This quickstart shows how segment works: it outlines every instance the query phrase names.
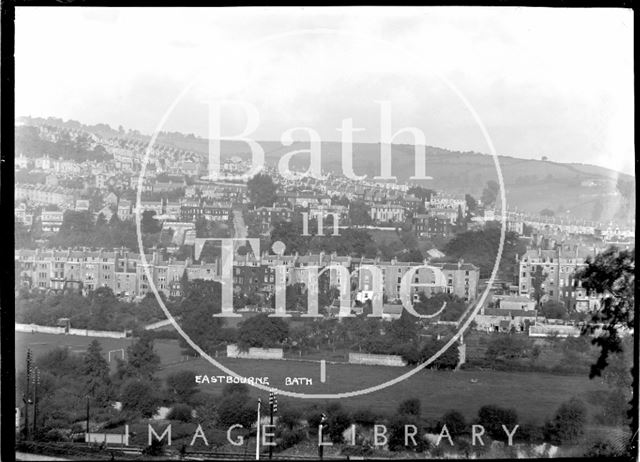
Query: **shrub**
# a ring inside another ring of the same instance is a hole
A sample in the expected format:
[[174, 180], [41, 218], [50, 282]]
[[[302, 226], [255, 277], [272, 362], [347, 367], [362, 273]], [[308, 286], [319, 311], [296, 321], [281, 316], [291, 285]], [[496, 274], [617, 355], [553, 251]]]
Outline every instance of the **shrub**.
[[367, 408], [362, 409], [358, 409], [352, 413], [353, 422], [358, 424], [365, 425], [371, 425], [375, 424], [377, 418], [376, 414]]
[[417, 398], [413, 398], [402, 401], [399, 406], [397, 412], [400, 415], [405, 415], [420, 416], [421, 412], [421, 401]]
[[544, 434], [543, 429], [539, 426], [531, 423], [527, 423], [520, 426], [516, 432], [514, 436], [514, 440], [515, 440], [530, 444], [540, 444], [544, 442]]
[[150, 383], [148, 382], [135, 379], [131, 379], [124, 383], [121, 389], [120, 398], [124, 410], [130, 410], [135, 411], [146, 417], [150, 417], [156, 412], [157, 408], [158, 400]]
[[504, 425], [510, 432], [517, 423], [517, 414], [515, 410], [502, 408], [494, 405], [486, 405], [479, 409], [478, 416], [478, 423], [483, 426], [488, 435], [494, 439], [504, 441], [508, 438], [502, 426]]
[[450, 410], [442, 416], [441, 423], [440, 427], [445, 424], [450, 435], [454, 438], [463, 434], [467, 433], [467, 425], [464, 416], [459, 412], [455, 410]]
[[305, 439], [305, 432], [301, 429], [296, 429], [286, 428], [277, 433], [279, 434], [276, 436], [279, 438], [278, 447], [283, 450], [287, 449], [301, 442]]
[[153, 456], [160, 456], [164, 454], [164, 440], [153, 439], [150, 445], [146, 446], [142, 451], [142, 455]]
[[279, 412], [278, 423], [279, 424], [288, 429], [291, 430], [298, 426], [302, 417], [302, 413], [299, 409], [288, 407]]
[[178, 403], [172, 407], [167, 417], [171, 420], [176, 420], [184, 422], [190, 422], [192, 418], [192, 408], [186, 404]]
[[322, 412], [317, 406], [313, 406], [307, 409], [306, 409], [303, 415], [307, 421], [310, 431], [314, 433], [317, 433], [320, 424], [322, 419]]
[[257, 417], [257, 412], [255, 408], [248, 403], [248, 397], [237, 393], [231, 395], [224, 398], [218, 407], [218, 414], [219, 424], [225, 427], [228, 427], [235, 424], [240, 424], [246, 427], [250, 427]]
[[225, 385], [222, 390], [222, 396], [224, 397], [236, 394], [245, 396], [249, 396], [249, 389], [248, 385], [241, 383], [231, 383]]
[[[388, 444], [389, 450], [394, 451], [410, 450], [420, 452], [424, 451], [428, 446], [422, 437], [423, 431], [419, 418], [414, 415], [406, 414], [392, 417], [387, 423], [388, 433]], [[417, 446], [413, 446], [411, 438], [407, 438], [408, 446], [405, 446], [405, 426], [414, 425], [418, 429], [415, 436], [413, 438]]]
[[197, 390], [197, 386], [194, 378], [196, 374], [194, 371], [186, 370], [178, 371], [172, 373], [167, 376], [165, 381], [170, 399], [175, 400], [179, 400], [187, 403]]
[[[333, 443], [343, 443], [343, 432], [352, 424], [351, 418], [349, 413], [341, 408], [337, 408], [330, 411], [328, 411], [326, 432]], [[323, 427], [323, 433], [326, 431]]]
[[584, 434], [587, 414], [586, 407], [582, 401], [574, 397], [560, 406], [557, 411], [553, 419], [545, 424], [544, 430], [545, 438], [552, 443], [558, 445], [569, 442], [572, 442]]

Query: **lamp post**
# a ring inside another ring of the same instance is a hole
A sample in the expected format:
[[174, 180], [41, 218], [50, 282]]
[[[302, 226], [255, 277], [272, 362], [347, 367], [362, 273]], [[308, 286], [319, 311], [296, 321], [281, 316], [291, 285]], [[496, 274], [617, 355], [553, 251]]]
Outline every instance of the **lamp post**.
[[324, 445], [322, 444], [324, 440], [324, 435], [323, 431], [327, 417], [325, 413], [322, 413], [321, 420], [319, 427], [319, 434], [318, 449], [319, 459], [323, 461], [323, 451]]

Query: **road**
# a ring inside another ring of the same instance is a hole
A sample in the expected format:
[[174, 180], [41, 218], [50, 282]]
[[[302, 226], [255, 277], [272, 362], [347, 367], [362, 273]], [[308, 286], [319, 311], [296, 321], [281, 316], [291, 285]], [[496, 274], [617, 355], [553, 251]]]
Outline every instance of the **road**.
[[248, 234], [247, 230], [241, 210], [233, 210], [233, 215], [234, 237], [237, 238], [246, 238]]

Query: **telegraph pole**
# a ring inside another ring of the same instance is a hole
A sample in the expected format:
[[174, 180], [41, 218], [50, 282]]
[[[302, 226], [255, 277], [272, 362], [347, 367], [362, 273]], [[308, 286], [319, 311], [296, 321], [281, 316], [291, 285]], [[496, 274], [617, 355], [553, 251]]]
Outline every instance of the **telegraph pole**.
[[90, 405], [89, 396], [87, 396], [86, 419], [87, 417], [86, 427], [87, 441], [89, 445], [91, 444], [90, 440], [89, 429], [90, 409]]
[[32, 359], [32, 352], [28, 347], [27, 351], [26, 362], [26, 389], [23, 400], [25, 404], [25, 439], [29, 441], [29, 400], [31, 375]]
[[[270, 392], [269, 396], [270, 414], [270, 425], [273, 426], [273, 419], [274, 413], [278, 412], [277, 411], [277, 398], [275, 393], [274, 392]], [[269, 460], [273, 459], [272, 458], [273, 447], [271, 444], [269, 447]], [[271, 442], [269, 443], [274, 443], [273, 438]]]
[[34, 438], [37, 438], [37, 426], [38, 404], [38, 398], [37, 391], [38, 385], [40, 381], [40, 375], [39, 370], [36, 366], [34, 369], [34, 384], [33, 401], [34, 405], [33, 426], [33, 434]]

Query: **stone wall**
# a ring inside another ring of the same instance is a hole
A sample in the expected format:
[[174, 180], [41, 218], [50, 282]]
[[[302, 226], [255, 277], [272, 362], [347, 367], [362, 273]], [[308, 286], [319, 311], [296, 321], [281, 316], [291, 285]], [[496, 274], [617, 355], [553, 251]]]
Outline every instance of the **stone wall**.
[[349, 353], [349, 363], [355, 364], [378, 365], [402, 367], [407, 365], [406, 361], [401, 356], [395, 355], [367, 354], [365, 353]]
[[283, 350], [280, 348], [251, 348], [247, 351], [240, 351], [237, 345], [227, 345], [227, 357], [234, 358], [259, 359], [283, 359]]

